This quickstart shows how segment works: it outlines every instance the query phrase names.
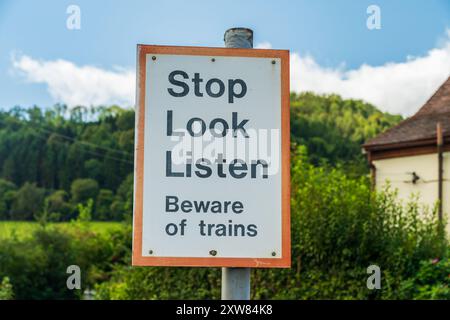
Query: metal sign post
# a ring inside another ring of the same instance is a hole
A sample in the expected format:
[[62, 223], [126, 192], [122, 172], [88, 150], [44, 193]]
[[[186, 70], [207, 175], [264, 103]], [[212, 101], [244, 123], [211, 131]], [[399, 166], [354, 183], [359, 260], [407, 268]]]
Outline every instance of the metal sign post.
[[[221, 281], [222, 283], [221, 294], [222, 300], [250, 300], [250, 268], [222, 268], [222, 277]], [[231, 28], [226, 31], [224, 35], [224, 40], [226, 48], [253, 48], [253, 30], [246, 28]]]
[[250, 268], [227, 268], [223, 267], [222, 270], [222, 283], [221, 294], [222, 300], [250, 300]]

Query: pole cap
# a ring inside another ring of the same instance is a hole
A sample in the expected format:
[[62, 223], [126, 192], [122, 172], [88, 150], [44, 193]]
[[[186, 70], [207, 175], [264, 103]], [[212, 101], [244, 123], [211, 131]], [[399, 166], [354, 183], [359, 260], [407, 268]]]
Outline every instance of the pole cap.
[[231, 28], [226, 31], [224, 35], [224, 40], [226, 48], [253, 48], [253, 32], [250, 28], [236, 27], [235, 28]]

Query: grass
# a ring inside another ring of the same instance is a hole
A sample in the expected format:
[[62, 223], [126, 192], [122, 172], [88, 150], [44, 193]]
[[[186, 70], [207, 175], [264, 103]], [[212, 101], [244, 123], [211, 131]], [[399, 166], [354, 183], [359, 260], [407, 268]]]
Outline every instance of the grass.
[[[20, 221], [0, 221], [0, 239], [6, 239], [12, 237], [16, 237], [20, 240], [25, 239], [31, 236], [33, 231], [40, 225], [36, 222]], [[88, 222], [89, 229], [95, 232], [100, 233], [121, 229], [123, 225], [119, 222], [94, 222]], [[66, 229], [70, 229], [75, 227], [73, 223], [69, 222], [63, 222], [59, 223], [50, 223], [58, 228]]]

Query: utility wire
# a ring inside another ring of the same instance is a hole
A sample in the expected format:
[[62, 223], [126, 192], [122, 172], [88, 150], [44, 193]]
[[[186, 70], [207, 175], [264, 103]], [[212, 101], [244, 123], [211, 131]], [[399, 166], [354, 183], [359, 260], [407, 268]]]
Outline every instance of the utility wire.
[[[132, 157], [133, 155], [127, 152], [102, 146], [89, 142], [77, 139], [58, 133], [54, 131], [50, 130], [34, 125], [33, 128], [51, 133], [71, 141], [79, 143], [79, 144], [109, 151], [120, 153], [129, 156], [127, 157]], [[129, 164], [134, 164], [134, 162], [129, 160], [118, 158], [117, 157], [99, 153], [88, 149], [85, 149], [86, 152], [94, 155], [113, 160], [118, 161]], [[39, 138], [46, 140], [48, 139], [48, 136], [40, 136], [38, 132], [30, 132]], [[18, 120], [16, 123], [22, 125], [26, 125]], [[55, 140], [56, 143], [61, 143], [63, 142]], [[1, 122], [4, 119], [0, 119]]]
[[122, 154], [128, 156], [132, 157], [133, 155], [128, 152], [121, 150], [111, 148], [103, 146], [89, 142], [77, 139], [57, 132], [40, 127], [38, 129], [58, 136], [68, 140], [82, 144], [83, 144], [107, 151], [110, 151]]
[[[118, 158], [116, 157], [103, 154], [87, 149], [85, 149], [86, 152], [94, 155], [102, 157], [108, 159], [118, 161], [125, 163], [134, 165], [134, 163], [135, 162], [124, 159]], [[48, 140], [48, 137], [44, 136], [40, 136], [39, 133], [35, 132], [32, 132], [32, 134], [44, 140]], [[54, 142], [61, 144], [63, 144], [63, 142], [55, 140], [57, 141]]]

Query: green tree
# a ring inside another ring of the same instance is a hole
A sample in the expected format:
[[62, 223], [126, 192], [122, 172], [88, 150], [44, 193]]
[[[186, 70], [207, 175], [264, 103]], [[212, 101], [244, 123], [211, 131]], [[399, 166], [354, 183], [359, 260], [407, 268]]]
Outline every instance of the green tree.
[[5, 220], [9, 218], [9, 212], [14, 195], [14, 192], [17, 188], [15, 184], [11, 182], [4, 179], [0, 179], [0, 220]]
[[48, 201], [47, 202], [47, 209], [50, 215], [56, 217], [54, 216], [59, 216], [63, 220], [70, 220], [73, 210], [73, 206], [69, 203], [68, 199], [69, 197], [66, 191], [62, 190], [56, 190], [44, 200]]
[[89, 179], [77, 179], [72, 182], [71, 187], [71, 198], [73, 203], [86, 203], [88, 199], [96, 199], [99, 191], [99, 187], [97, 181], [87, 178]]
[[367, 162], [361, 151], [361, 145], [368, 139], [398, 123], [403, 117], [381, 112], [372, 105], [359, 100], [343, 99], [339, 96], [334, 94], [328, 95], [316, 95], [309, 92], [299, 94], [291, 93], [291, 139], [294, 145], [303, 145], [307, 148], [310, 161], [314, 164], [318, 165], [324, 162], [334, 165], [345, 163], [345, 171], [358, 175], [368, 172]]
[[11, 220], [30, 220], [34, 218], [34, 216], [41, 212], [45, 195], [45, 190], [37, 187], [35, 183], [26, 182], [16, 193], [12, 204], [11, 213]]
[[110, 190], [105, 189], [101, 189], [97, 197], [96, 204], [95, 219], [98, 220], [111, 220], [113, 217], [111, 213], [111, 206], [113, 202], [114, 198], [114, 193]]
[[121, 220], [125, 218], [126, 220], [131, 221], [132, 214], [133, 208], [133, 174], [129, 174], [119, 187], [117, 190], [116, 195], [113, 202], [111, 206], [111, 212], [113, 216], [113, 220]]
[[102, 164], [100, 160], [96, 159], [90, 159], [86, 161], [85, 160], [84, 167], [86, 171], [86, 175], [92, 179], [96, 180], [97, 181], [103, 181], [103, 177]]
[[[14, 107], [9, 110], [0, 110], [0, 179], [5, 179], [20, 187], [26, 182], [35, 183], [37, 187], [49, 190], [63, 190], [72, 195], [72, 204], [92, 198], [96, 204], [99, 189], [112, 190], [116, 195], [111, 206], [111, 215], [115, 220], [120, 216], [130, 217], [132, 209], [132, 179], [134, 143], [134, 110], [121, 108], [117, 106], [79, 107], [69, 109], [64, 105], [56, 105], [52, 108], [30, 108]], [[311, 93], [291, 94], [291, 139], [294, 146], [304, 145], [307, 149], [311, 163], [318, 165], [326, 163], [336, 166], [342, 165], [344, 171], [354, 177], [368, 173], [367, 161], [361, 153], [361, 144], [369, 138], [396, 124], [402, 117], [381, 112], [374, 106], [359, 100], [343, 99], [337, 95], [316, 95]], [[82, 195], [81, 190], [75, 190], [75, 197], [71, 188], [76, 179], [90, 178], [97, 182], [97, 191]], [[8, 219], [3, 209], [6, 201], [0, 202], [0, 219]], [[13, 189], [3, 195], [9, 200], [15, 194]], [[123, 185], [127, 185], [126, 192], [119, 191]], [[7, 210], [11, 211], [11, 201]]]

